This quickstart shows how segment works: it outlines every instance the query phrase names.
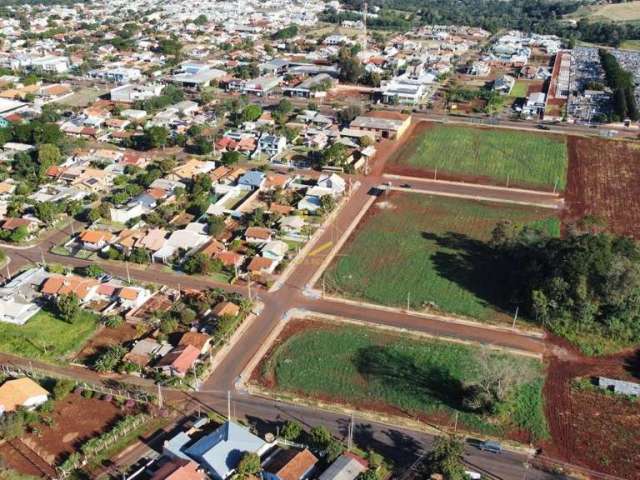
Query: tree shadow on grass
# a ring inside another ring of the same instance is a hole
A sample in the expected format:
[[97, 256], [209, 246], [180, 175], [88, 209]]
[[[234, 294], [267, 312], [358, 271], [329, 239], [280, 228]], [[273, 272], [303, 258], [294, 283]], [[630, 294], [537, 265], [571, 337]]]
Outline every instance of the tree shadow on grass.
[[430, 397], [452, 409], [463, 410], [464, 408], [462, 403], [465, 395], [465, 388], [461, 381], [451, 376], [448, 370], [441, 366], [418, 366], [412, 357], [402, 352], [393, 350], [383, 346], [371, 346], [360, 349], [357, 353], [354, 361], [359, 372], [366, 377], [392, 385], [396, 390], [419, 400]]
[[512, 314], [515, 307], [509, 300], [510, 296], [506, 284], [505, 266], [496, 255], [494, 250], [488, 243], [460, 233], [448, 232], [444, 234], [439, 234], [431, 232], [422, 232], [422, 238], [434, 242], [437, 246], [450, 251], [438, 251], [432, 255], [431, 259], [439, 276], [455, 283], [465, 290], [470, 292], [480, 299], [484, 305], [506, 313]]

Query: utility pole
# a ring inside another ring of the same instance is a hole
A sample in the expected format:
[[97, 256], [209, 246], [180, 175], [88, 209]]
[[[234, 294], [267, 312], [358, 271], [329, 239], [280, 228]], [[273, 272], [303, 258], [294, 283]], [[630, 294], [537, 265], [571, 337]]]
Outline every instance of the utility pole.
[[454, 429], [454, 433], [457, 432], [457, 428], [459, 412], [457, 410], [455, 413]]
[[157, 386], [158, 408], [162, 409], [163, 407], [163, 399], [162, 395], [161, 386], [159, 383]]
[[513, 321], [512, 328], [516, 329], [515, 328], [516, 322], [518, 315], [519, 310], [519, 306], [517, 306], [516, 309]]
[[354, 414], [352, 413], [350, 418], [350, 422], [348, 428], [348, 450], [351, 450], [353, 446], [354, 423]]
[[251, 278], [249, 275], [248, 282], [248, 297], [250, 302], [252, 302], [251, 284]]
[[322, 297], [323, 299], [326, 295], [325, 278], [323, 275], [322, 280]]
[[131, 279], [129, 270], [128, 261], [125, 261], [125, 265], [127, 278], [127, 281], [130, 285], [131, 283]]
[[228, 421], [232, 420], [231, 419], [231, 393], [228, 389], [227, 394], [227, 403], [228, 417]]
[[46, 267], [46, 262], [45, 260], [43, 251], [41, 247], [39, 247], [41, 255], [41, 259], [42, 265]]
[[367, 29], [367, 20], [368, 8], [368, 4], [366, 1], [364, 4], [363, 20], [364, 28], [364, 35], [363, 50], [366, 51], [368, 46]]
[[408, 312], [410, 309], [410, 292], [407, 292], [407, 306], [406, 308]]

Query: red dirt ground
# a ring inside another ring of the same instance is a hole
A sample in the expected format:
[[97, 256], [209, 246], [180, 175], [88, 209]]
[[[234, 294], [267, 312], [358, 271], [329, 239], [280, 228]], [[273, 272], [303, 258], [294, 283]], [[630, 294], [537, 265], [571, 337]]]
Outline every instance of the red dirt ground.
[[110, 328], [106, 327], [97, 332], [89, 341], [78, 354], [75, 361], [82, 362], [89, 358], [103, 348], [121, 344], [136, 339], [138, 336], [135, 325], [124, 323], [122, 325], [116, 328]]
[[550, 358], [547, 370], [548, 374], [544, 389], [546, 414], [553, 440], [543, 445], [543, 455], [562, 459], [567, 462], [590, 469], [630, 479], [640, 479], [640, 472], [637, 467], [640, 462], [640, 402], [627, 400], [623, 397], [603, 393], [589, 389], [579, 389], [571, 384], [576, 379], [603, 376], [634, 381], [640, 380], [633, 377], [630, 366], [634, 361], [634, 354], [627, 352], [607, 357], [591, 358], [582, 356], [561, 340], [553, 338], [553, 343], [559, 344], [569, 354]]
[[615, 233], [629, 235], [640, 240], [640, 145], [621, 141], [592, 138], [568, 137], [569, 157], [568, 181], [565, 193], [565, 200], [567, 207], [564, 223], [573, 222], [587, 215], [593, 215], [607, 222], [608, 229]]
[[112, 426], [124, 413], [114, 403], [104, 401], [97, 398], [85, 398], [78, 394], [72, 393], [63, 400], [56, 402], [54, 411], [49, 416], [54, 420], [50, 427], [44, 424], [40, 424], [36, 426], [37, 431], [24, 436], [16, 444], [15, 440], [11, 446], [6, 444], [0, 448], [0, 455], [10, 467], [21, 473], [42, 476], [46, 465], [52, 467], [65, 459], [67, 455], [89, 438], [96, 436]]

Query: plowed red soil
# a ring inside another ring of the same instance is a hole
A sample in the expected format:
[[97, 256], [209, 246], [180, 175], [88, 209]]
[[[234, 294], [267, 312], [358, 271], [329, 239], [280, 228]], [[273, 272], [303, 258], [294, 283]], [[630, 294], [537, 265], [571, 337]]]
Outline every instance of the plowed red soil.
[[638, 382], [640, 378], [634, 377], [633, 371], [638, 376], [637, 358], [632, 352], [601, 358], [584, 357], [568, 349], [565, 342], [554, 339], [554, 343], [561, 344], [568, 354], [558, 357], [550, 357], [548, 365], [548, 374], [544, 390], [546, 414], [551, 432], [552, 440], [543, 446], [543, 455], [560, 459], [579, 466], [629, 479], [640, 479], [640, 425], [640, 401], [606, 393], [593, 389], [581, 389], [573, 385], [574, 380], [581, 378], [589, 379], [600, 376], [604, 376]]
[[607, 229], [615, 233], [640, 239], [640, 145], [635, 143], [595, 138], [568, 137], [569, 158], [568, 181], [565, 193], [566, 208], [565, 223], [575, 222], [587, 215], [593, 215], [606, 222]]
[[0, 449], [0, 456], [13, 469], [24, 474], [44, 476], [47, 464], [51, 470], [84, 442], [90, 438], [98, 435], [107, 430], [125, 413], [112, 402], [103, 401], [97, 398], [85, 398], [75, 393], [69, 395], [63, 400], [57, 402], [52, 413], [47, 415], [53, 420], [51, 427], [41, 423], [35, 426], [36, 431], [25, 435], [18, 441], [3, 445]]

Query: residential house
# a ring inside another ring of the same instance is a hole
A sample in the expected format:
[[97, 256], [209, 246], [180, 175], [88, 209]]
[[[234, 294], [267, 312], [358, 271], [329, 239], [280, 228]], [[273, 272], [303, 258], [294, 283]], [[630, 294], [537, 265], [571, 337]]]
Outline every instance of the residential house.
[[259, 256], [254, 256], [247, 267], [248, 272], [255, 275], [272, 274], [276, 267], [278, 263], [270, 259]]
[[498, 92], [504, 95], [509, 95], [515, 84], [515, 78], [509, 75], [504, 74], [496, 79], [493, 84], [493, 90]]
[[246, 428], [232, 421], [228, 421], [213, 432], [194, 441], [187, 433], [181, 432], [169, 440], [165, 442], [163, 452], [170, 458], [190, 459], [196, 461], [214, 480], [225, 480], [232, 476], [240, 460], [245, 452], [255, 453], [259, 456], [264, 455], [273, 445], [266, 442], [252, 433]]
[[225, 316], [235, 317], [240, 314], [240, 307], [234, 303], [229, 301], [224, 301], [217, 304], [213, 309], [211, 313], [214, 318], [219, 318]]
[[182, 346], [176, 347], [160, 359], [155, 368], [156, 368], [166, 375], [174, 376], [184, 378], [189, 371], [194, 367], [200, 355], [200, 350], [191, 345]]
[[178, 347], [186, 347], [187, 345], [191, 345], [199, 350], [201, 355], [206, 354], [210, 350], [211, 346], [211, 337], [207, 334], [196, 332], [187, 332], [182, 335], [178, 344]]
[[40, 290], [42, 294], [48, 297], [56, 297], [60, 295], [75, 294], [81, 302], [87, 302], [94, 296], [100, 283], [96, 280], [92, 278], [86, 278], [73, 275], [50, 275], [43, 283]]
[[356, 455], [346, 452], [339, 457], [319, 476], [319, 480], [355, 480], [357, 477], [368, 469], [368, 465], [366, 461]]
[[318, 462], [318, 458], [307, 449], [302, 450], [298, 450], [294, 448], [281, 449], [274, 455], [267, 459], [263, 467], [262, 480], [306, 480], [312, 477], [315, 466]]
[[24, 378], [14, 379], [5, 381], [0, 387], [0, 416], [6, 413], [14, 412], [19, 408], [33, 409], [41, 405], [47, 401], [49, 397], [49, 392], [43, 388], [37, 383], [29, 378]]
[[386, 138], [400, 138], [407, 130], [411, 123], [411, 116], [397, 112], [385, 111], [374, 111], [367, 114], [356, 117], [350, 124], [350, 128], [374, 133], [377, 137]]
[[253, 189], [258, 189], [262, 188], [266, 178], [265, 174], [259, 171], [255, 170], [251, 170], [240, 177], [238, 181], [238, 185], [246, 187]]
[[0, 288], [0, 321], [10, 323], [16, 325], [23, 325], [37, 313], [40, 311], [40, 307], [36, 302], [37, 298], [40, 296], [38, 292], [40, 286], [49, 275], [42, 267], [28, 269], [12, 279]]
[[248, 243], [255, 244], [262, 244], [267, 243], [271, 241], [273, 236], [273, 231], [267, 228], [263, 227], [248, 227], [245, 232], [245, 239]]
[[345, 191], [346, 187], [346, 181], [341, 177], [334, 173], [329, 174], [323, 174], [319, 177], [317, 182], [317, 186], [331, 190], [332, 194], [334, 197], [342, 195]]
[[150, 480], [207, 480], [207, 476], [199, 468], [197, 464], [190, 460], [180, 458], [176, 458], [164, 464], [151, 476]]
[[115, 88], [110, 91], [110, 97], [113, 102], [132, 103], [139, 101], [143, 101], [153, 97], [158, 96], [162, 93], [163, 86], [159, 84], [147, 84], [141, 85], [127, 84]]
[[151, 364], [154, 358], [161, 358], [171, 351], [172, 347], [170, 344], [161, 344], [151, 338], [147, 338], [136, 341], [133, 347], [123, 358], [123, 361], [133, 363], [141, 368], [145, 368]]
[[82, 246], [82, 248], [91, 251], [99, 251], [111, 244], [114, 239], [114, 235], [110, 232], [105, 230], [86, 230], [80, 234], [78, 238]]
[[280, 240], [274, 240], [269, 242], [263, 247], [261, 251], [261, 255], [266, 258], [270, 259], [278, 263], [282, 261], [286, 254], [289, 248], [287, 243]]
[[282, 154], [286, 150], [287, 144], [287, 137], [265, 133], [260, 137], [255, 154], [265, 154], [272, 160]]

